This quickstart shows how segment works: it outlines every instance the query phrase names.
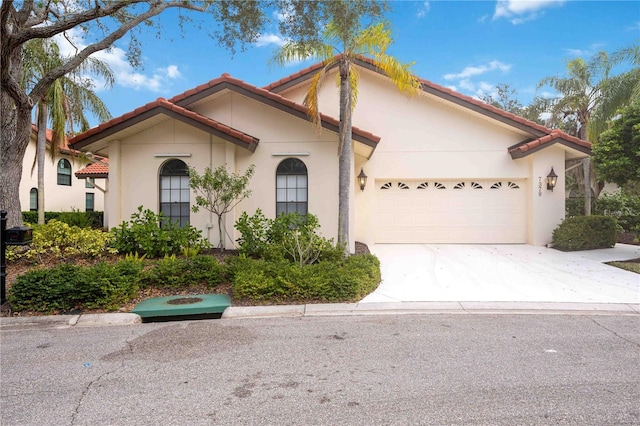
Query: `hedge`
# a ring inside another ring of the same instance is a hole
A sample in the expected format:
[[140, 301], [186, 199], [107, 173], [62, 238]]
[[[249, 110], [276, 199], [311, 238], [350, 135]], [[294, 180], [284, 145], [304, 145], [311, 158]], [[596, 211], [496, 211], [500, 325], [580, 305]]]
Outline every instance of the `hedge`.
[[[52, 219], [58, 220], [72, 226], [99, 228], [103, 228], [104, 224], [104, 213], [99, 211], [89, 212], [71, 211], [73, 212], [45, 212], [45, 223]], [[38, 222], [38, 212], [32, 211], [22, 211], [22, 219], [24, 223], [35, 224]]]
[[615, 246], [617, 235], [621, 230], [615, 218], [607, 216], [594, 216], [580, 216], [570, 217], [564, 220], [553, 232], [553, 242], [556, 248], [569, 251], [608, 248]]

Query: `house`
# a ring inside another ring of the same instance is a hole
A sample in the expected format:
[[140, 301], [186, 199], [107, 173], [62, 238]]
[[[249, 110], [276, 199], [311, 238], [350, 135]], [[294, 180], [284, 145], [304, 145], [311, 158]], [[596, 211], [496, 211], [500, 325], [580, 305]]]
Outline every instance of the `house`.
[[[80, 181], [74, 177], [75, 172], [85, 168], [86, 164], [78, 158], [79, 152], [72, 149], [68, 146], [68, 142], [57, 151], [53, 160], [50, 154], [52, 135], [52, 131], [48, 128], [46, 133], [47, 143], [47, 151], [44, 164], [44, 176], [45, 210], [58, 212], [75, 210], [82, 211], [104, 211], [104, 193], [100, 190], [105, 184], [105, 176], [96, 180], [92, 178]], [[37, 166], [35, 162], [36, 152], [37, 127], [33, 125], [30, 140], [24, 155], [22, 176], [20, 184], [20, 202], [23, 211], [38, 211], [38, 197]]]
[[[353, 116], [354, 165], [351, 185], [350, 240], [370, 243], [523, 243], [543, 246], [551, 241], [552, 232], [563, 219], [565, 203], [564, 170], [565, 160], [590, 156], [591, 143], [545, 127], [422, 79], [422, 92], [411, 98], [404, 97], [368, 59], [355, 60], [360, 76], [358, 103]], [[320, 91], [321, 129], [312, 126], [302, 103], [311, 78], [322, 66], [318, 63], [261, 89], [226, 74], [169, 99], [160, 98], [71, 139], [73, 148], [109, 156], [109, 188], [106, 199], [109, 228], [118, 225], [142, 205], [199, 228], [212, 242], [217, 240], [214, 218], [207, 212], [190, 213], [193, 196], [189, 190], [186, 164], [199, 170], [225, 165], [232, 171], [241, 173], [252, 163], [257, 167], [249, 186], [253, 194], [225, 218], [228, 248], [238, 236], [233, 226], [240, 214], [261, 209], [268, 218], [287, 211], [317, 214], [326, 237], [337, 237], [338, 175], [338, 91], [334, 84], [326, 83]], [[556, 186], [547, 188], [547, 180], [553, 170], [558, 177]], [[356, 178], [361, 173], [369, 178], [361, 191]]]

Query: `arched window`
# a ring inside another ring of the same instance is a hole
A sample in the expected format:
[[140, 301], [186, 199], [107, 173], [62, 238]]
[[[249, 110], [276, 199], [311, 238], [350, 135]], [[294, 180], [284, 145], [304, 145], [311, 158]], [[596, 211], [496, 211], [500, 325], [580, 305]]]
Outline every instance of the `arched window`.
[[188, 169], [186, 164], [182, 160], [173, 159], [164, 163], [160, 169], [160, 192], [159, 196], [160, 202], [160, 211], [163, 215], [165, 221], [169, 221], [177, 224], [181, 227], [189, 226], [190, 220], [190, 191]]
[[303, 215], [307, 214], [308, 208], [308, 204], [307, 200], [308, 190], [307, 169], [305, 163], [296, 158], [289, 158], [282, 161], [278, 166], [276, 172], [276, 215], [287, 213], [297, 212]]
[[58, 163], [57, 168], [57, 185], [71, 186], [71, 165], [69, 161], [65, 159], [61, 159]]
[[30, 193], [30, 211], [37, 211], [38, 209], [38, 192], [37, 188], [31, 188]]

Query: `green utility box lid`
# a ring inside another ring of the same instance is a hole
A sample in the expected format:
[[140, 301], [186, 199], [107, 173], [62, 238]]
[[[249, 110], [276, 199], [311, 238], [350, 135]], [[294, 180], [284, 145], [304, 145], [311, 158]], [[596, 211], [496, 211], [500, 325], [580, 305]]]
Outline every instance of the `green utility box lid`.
[[229, 296], [224, 294], [205, 294], [201, 295], [183, 295], [160, 297], [147, 299], [137, 304], [131, 312], [139, 315], [143, 319], [163, 317], [164, 318], [179, 319], [181, 318], [173, 318], [183, 316], [190, 317], [212, 315], [216, 315], [221, 316], [225, 309], [231, 305]]

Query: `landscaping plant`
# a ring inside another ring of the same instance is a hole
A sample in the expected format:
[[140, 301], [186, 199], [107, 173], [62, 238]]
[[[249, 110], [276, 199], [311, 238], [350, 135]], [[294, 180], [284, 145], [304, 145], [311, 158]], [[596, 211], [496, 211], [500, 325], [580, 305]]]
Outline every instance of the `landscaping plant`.
[[122, 222], [120, 226], [112, 229], [112, 233], [114, 237], [113, 246], [119, 253], [137, 253], [152, 258], [181, 253], [187, 248], [197, 249], [208, 248], [208, 242], [202, 238], [201, 232], [192, 226], [182, 227], [169, 221], [163, 220], [163, 213], [157, 214], [150, 210], [139, 206], [137, 212], [132, 215], [129, 222]]

